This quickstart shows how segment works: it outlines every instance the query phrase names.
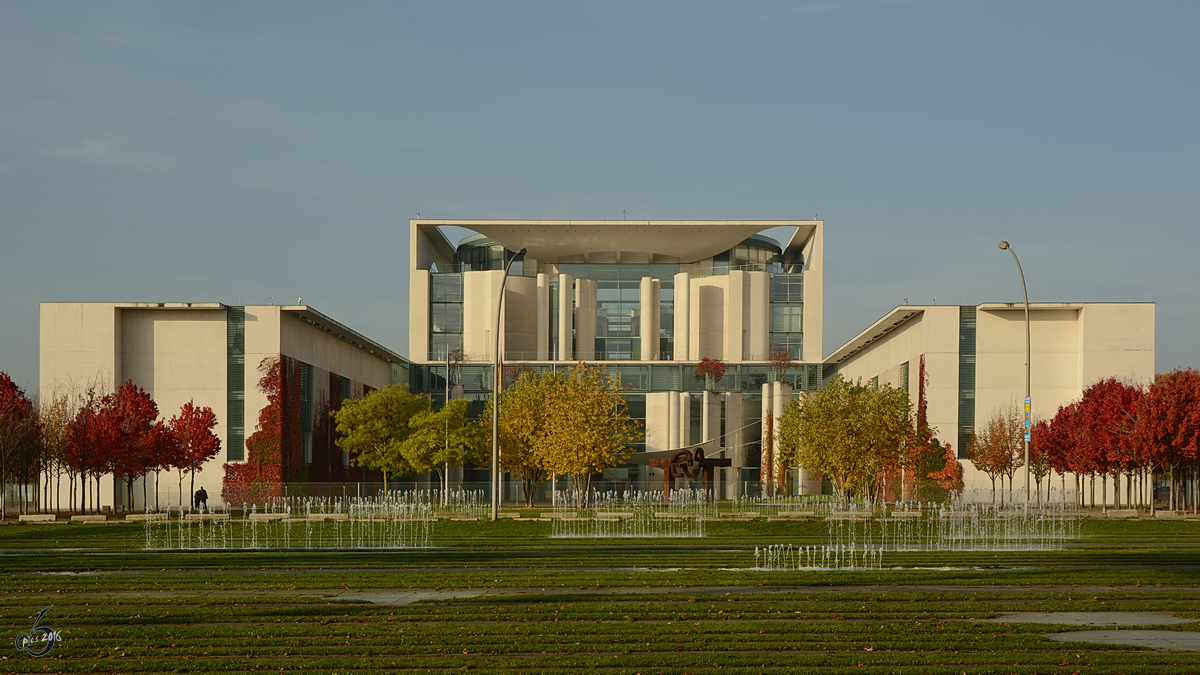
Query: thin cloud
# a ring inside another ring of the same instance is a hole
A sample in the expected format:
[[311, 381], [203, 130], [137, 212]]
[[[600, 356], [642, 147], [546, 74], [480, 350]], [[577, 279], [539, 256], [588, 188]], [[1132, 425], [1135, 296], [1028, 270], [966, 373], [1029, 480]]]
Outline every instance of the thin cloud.
[[78, 142], [61, 145], [45, 149], [44, 154], [63, 159], [92, 164], [124, 168], [146, 170], [163, 170], [180, 168], [178, 162], [155, 153], [134, 147], [132, 136], [97, 136]]

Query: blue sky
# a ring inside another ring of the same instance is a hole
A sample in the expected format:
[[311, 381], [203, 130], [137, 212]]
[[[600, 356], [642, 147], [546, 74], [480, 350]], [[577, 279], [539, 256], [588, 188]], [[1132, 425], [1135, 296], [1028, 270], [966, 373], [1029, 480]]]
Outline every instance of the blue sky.
[[605, 2], [300, 3], [302, 2], [0, 2], [0, 369], [36, 388], [39, 301], [217, 301], [232, 304], [303, 301], [399, 352], [407, 353], [406, 223], [419, 212], [426, 218], [564, 218], [751, 219], [823, 218], [826, 222], [826, 354], [901, 302], [955, 304], [1020, 300], [1020, 286], [1012, 260], [995, 242], [1007, 238], [1021, 257], [1033, 301], [1156, 301], [1158, 370], [1200, 365], [1200, 227], [1200, 84], [1200, 2], [998, 1]]

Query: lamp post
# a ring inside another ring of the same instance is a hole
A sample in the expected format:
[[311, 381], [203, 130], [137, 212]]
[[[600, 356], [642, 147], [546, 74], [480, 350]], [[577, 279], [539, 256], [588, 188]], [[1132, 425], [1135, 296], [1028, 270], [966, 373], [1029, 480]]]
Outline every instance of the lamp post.
[[1030, 490], [1030, 444], [1031, 422], [1031, 361], [1029, 304], [1027, 290], [1022, 268], [1016, 253], [1011, 248], [1008, 242], [1003, 240], [998, 243], [1000, 249], [1009, 251], [1016, 262], [1021, 280], [1024, 297], [1026, 334], [1025, 415], [1024, 456], [1025, 480], [1025, 497], [1024, 514], [1027, 519], [1029, 512]]
[[500, 287], [497, 312], [497, 320], [495, 324], [494, 363], [492, 430], [491, 478], [492, 486], [491, 512], [490, 516], [492, 521], [497, 521], [499, 516], [500, 495], [501, 481], [499, 469], [498, 421], [499, 393], [502, 377], [500, 370], [500, 343], [501, 321], [505, 286], [511, 266], [517, 257], [524, 256], [528, 250], [523, 246], [516, 255], [509, 260], [505, 267]]

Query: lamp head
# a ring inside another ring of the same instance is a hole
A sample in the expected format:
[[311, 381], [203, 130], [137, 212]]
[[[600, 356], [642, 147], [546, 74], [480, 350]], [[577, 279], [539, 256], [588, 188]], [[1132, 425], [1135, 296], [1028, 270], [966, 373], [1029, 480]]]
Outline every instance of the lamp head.
[[521, 256], [525, 255], [527, 251], [527, 247], [522, 247], [517, 254], [517, 255]]
[[999, 242], [999, 248], [1003, 250], [1008, 250], [1009, 248], [1009, 242], [1003, 240]]

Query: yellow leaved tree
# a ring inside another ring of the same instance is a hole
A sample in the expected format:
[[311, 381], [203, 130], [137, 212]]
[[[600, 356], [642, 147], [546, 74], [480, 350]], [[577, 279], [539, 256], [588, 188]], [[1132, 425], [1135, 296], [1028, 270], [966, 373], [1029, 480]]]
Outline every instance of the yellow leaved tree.
[[592, 475], [622, 463], [633, 453], [633, 444], [644, 438], [641, 422], [631, 416], [619, 378], [598, 367], [580, 363], [570, 369], [567, 373], [558, 375], [560, 381], [548, 406], [546, 424], [545, 467], [552, 472], [572, 475], [579, 500], [586, 500]]
[[791, 401], [780, 421], [780, 456], [787, 466], [799, 465], [830, 477], [838, 495], [846, 504], [851, 497], [880, 498], [886, 470], [900, 463], [906, 440], [911, 432], [911, 406], [906, 391], [885, 385], [881, 387], [849, 382], [837, 375], [820, 390], [806, 393], [800, 399]]
[[[502, 391], [498, 424], [499, 432], [500, 465], [502, 469], [521, 478], [527, 508], [533, 506], [538, 486], [550, 474], [545, 461], [549, 441], [546, 428], [550, 407], [557, 396], [557, 390], [563, 379], [558, 373], [549, 372], [541, 374], [527, 370], [519, 374], [515, 383]], [[479, 419], [479, 426], [487, 448], [491, 447], [492, 400], [488, 400]]]

